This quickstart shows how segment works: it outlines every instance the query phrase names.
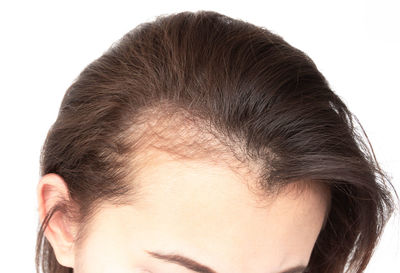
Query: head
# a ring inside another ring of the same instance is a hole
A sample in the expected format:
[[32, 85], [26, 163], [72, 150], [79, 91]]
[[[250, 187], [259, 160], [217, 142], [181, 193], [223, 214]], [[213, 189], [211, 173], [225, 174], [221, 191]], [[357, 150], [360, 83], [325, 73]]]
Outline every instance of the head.
[[288, 44], [284, 39], [264, 28], [211, 11], [199, 11], [160, 16], [155, 21], [143, 23], [125, 35], [82, 71], [65, 93], [57, 119], [49, 131], [41, 153], [41, 176], [37, 189], [40, 216], [36, 255], [37, 272], [42, 269], [44, 273], [213, 272], [295, 273], [308, 272], [340, 273], [347, 269], [358, 273], [365, 269], [394, 208], [391, 183], [376, 161], [371, 145], [367, 146], [353, 122], [356, 118], [331, 88], [312, 60], [304, 53]]

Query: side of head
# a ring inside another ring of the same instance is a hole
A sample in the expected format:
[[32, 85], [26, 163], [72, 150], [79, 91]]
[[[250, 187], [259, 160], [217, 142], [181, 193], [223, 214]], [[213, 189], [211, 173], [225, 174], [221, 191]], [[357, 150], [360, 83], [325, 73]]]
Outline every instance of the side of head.
[[[131, 214], [151, 225], [135, 231], [143, 235], [137, 244], [145, 243], [143, 238], [158, 238], [152, 244], [170, 244], [157, 233], [148, 233], [155, 224], [159, 230], [174, 235], [172, 219], [191, 222], [177, 233], [186, 235], [184, 242], [205, 252], [211, 240], [216, 248], [236, 249], [227, 242], [242, 246], [242, 252], [224, 252], [237, 263], [236, 271], [221, 262], [223, 256], [207, 259], [225, 272], [261, 272], [261, 255], [274, 260], [283, 258], [272, 252], [269, 239], [273, 237], [288, 241], [283, 252], [308, 252], [297, 260], [308, 263], [308, 272], [340, 273], [347, 269], [359, 273], [365, 269], [386, 223], [395, 207], [389, 181], [353, 124], [354, 116], [335, 93], [309, 57], [266, 29], [214, 12], [200, 11], [161, 16], [153, 22], [143, 23], [125, 35], [99, 58], [86, 67], [66, 92], [57, 119], [49, 131], [41, 153], [41, 180], [38, 186], [40, 225], [37, 242], [36, 263], [45, 273], [73, 272], [72, 267], [82, 268], [75, 259], [96, 226], [108, 226], [100, 219], [109, 219], [113, 224]], [[291, 245], [288, 240], [310, 222], [309, 237]], [[202, 220], [208, 216], [225, 232], [202, 228]], [[247, 200], [255, 200], [254, 204], [267, 204], [269, 217], [276, 223], [264, 224], [265, 208], [247, 205]], [[175, 213], [167, 216], [168, 210], [155, 204], [169, 204]], [[232, 219], [237, 210], [251, 216]], [[175, 184], [156, 184], [160, 177]], [[285, 218], [279, 212], [285, 208], [299, 208], [288, 211]], [[286, 234], [278, 227], [288, 227], [298, 221]], [[153, 217], [143, 219], [150, 206]], [[285, 199], [293, 193], [304, 198]], [[316, 242], [301, 249], [303, 242]], [[206, 196], [213, 207], [203, 204]], [[227, 239], [242, 233], [244, 238]], [[180, 195], [191, 191], [190, 199]], [[131, 226], [124, 219], [120, 226]], [[106, 234], [105, 230], [98, 229], [96, 234]], [[251, 193], [243, 192], [243, 184]], [[254, 260], [254, 267], [249, 267], [250, 260]], [[134, 208], [144, 207], [141, 213]], [[190, 214], [196, 208], [198, 215]]]

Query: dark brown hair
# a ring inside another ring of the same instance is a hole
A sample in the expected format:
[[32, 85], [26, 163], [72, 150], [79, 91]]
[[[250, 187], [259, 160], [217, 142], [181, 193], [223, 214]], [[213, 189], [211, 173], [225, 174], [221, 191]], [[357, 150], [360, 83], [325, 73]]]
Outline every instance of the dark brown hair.
[[[150, 145], [187, 158], [216, 157], [230, 152], [242, 162], [257, 162], [261, 171], [257, 185], [268, 194], [298, 180], [313, 181], [328, 186], [331, 195], [329, 215], [313, 249], [307, 272], [322, 273], [361, 272], [366, 268], [386, 224], [395, 209], [394, 197], [390, 190], [394, 187], [379, 166], [370, 143], [360, 123], [330, 86], [315, 64], [306, 54], [290, 45], [281, 37], [264, 28], [211, 11], [197, 11], [158, 16], [156, 20], [141, 24], [126, 34], [97, 59], [88, 65], [66, 91], [55, 123], [51, 126], [41, 152], [41, 175], [56, 173], [63, 177], [69, 189], [70, 199], [62, 201], [49, 212], [39, 228], [36, 250], [36, 270], [51, 273], [74, 272], [71, 268], [63, 267], [57, 262], [52, 247], [44, 235], [44, 231], [53, 213], [60, 210], [75, 215], [73, 220], [82, 225], [78, 238], [84, 238], [89, 220], [94, 215], [99, 204], [106, 201], [116, 204], [127, 203], [137, 191], [137, 185], [132, 182], [143, 153]], [[71, 203], [76, 204], [79, 210], [72, 213]], [[361, 127], [363, 135], [354, 124], [354, 119]], [[368, 140], [368, 147], [362, 135]]]

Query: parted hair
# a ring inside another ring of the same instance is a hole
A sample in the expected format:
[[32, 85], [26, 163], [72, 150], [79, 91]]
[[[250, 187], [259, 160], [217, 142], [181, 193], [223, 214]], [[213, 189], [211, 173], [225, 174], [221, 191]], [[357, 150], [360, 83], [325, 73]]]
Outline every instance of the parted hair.
[[395, 191], [388, 175], [380, 167], [366, 133], [358, 120], [334, 91], [308, 55], [289, 44], [280, 36], [262, 27], [212, 11], [183, 12], [159, 16], [153, 21], [140, 24], [114, 43], [98, 58], [86, 66], [68, 88], [63, 98], [57, 118], [50, 128], [41, 150], [40, 175], [56, 173], [65, 179], [70, 198], [58, 202], [39, 223], [36, 248], [36, 271], [46, 273], [68, 273], [74, 270], [58, 263], [51, 245], [43, 233], [54, 212], [61, 211], [71, 216], [71, 220], [81, 224], [77, 241], [84, 239], [89, 230], [85, 228], [101, 203], [106, 201], [118, 204], [126, 204], [137, 191], [135, 177], [141, 158], [147, 147], [156, 147], [186, 158], [222, 158], [221, 154], [232, 154], [242, 162], [256, 162], [259, 168], [257, 188], [266, 194], [271, 194], [296, 181], [312, 181], [328, 188], [330, 192], [330, 205], [326, 222], [320, 232], [310, 258], [307, 271], [315, 273], [363, 272], [370, 260], [387, 222], [395, 209]]

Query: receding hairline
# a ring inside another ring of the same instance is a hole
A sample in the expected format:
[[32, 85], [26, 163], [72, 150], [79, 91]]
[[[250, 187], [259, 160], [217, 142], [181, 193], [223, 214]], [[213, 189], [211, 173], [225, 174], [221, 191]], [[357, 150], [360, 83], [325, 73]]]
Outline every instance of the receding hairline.
[[[164, 102], [144, 109], [137, 115], [136, 122], [131, 129], [132, 135], [125, 137], [134, 137], [135, 148], [131, 151], [135, 154], [130, 158], [129, 168], [133, 171], [129, 181], [137, 181], [136, 177], [139, 173], [153, 157], [155, 152], [168, 154], [173, 160], [182, 161], [202, 161], [228, 168], [244, 181], [248, 189], [252, 192], [257, 204], [262, 206], [270, 203], [282, 194], [294, 194], [299, 196], [306, 190], [312, 189], [327, 201], [327, 211], [324, 221], [325, 225], [331, 204], [330, 187], [325, 183], [318, 181], [303, 179], [288, 181], [280, 181], [283, 183], [275, 183], [275, 181], [265, 181], [265, 176], [262, 175], [262, 168], [265, 163], [261, 158], [251, 158], [246, 152], [244, 145], [238, 137], [229, 138], [222, 134], [213, 127], [211, 121], [202, 119], [201, 115], [188, 109], [180, 108], [168, 102]], [[266, 147], [263, 152], [272, 154], [271, 157], [276, 157]], [[136, 191], [140, 192], [140, 183], [136, 183]]]

